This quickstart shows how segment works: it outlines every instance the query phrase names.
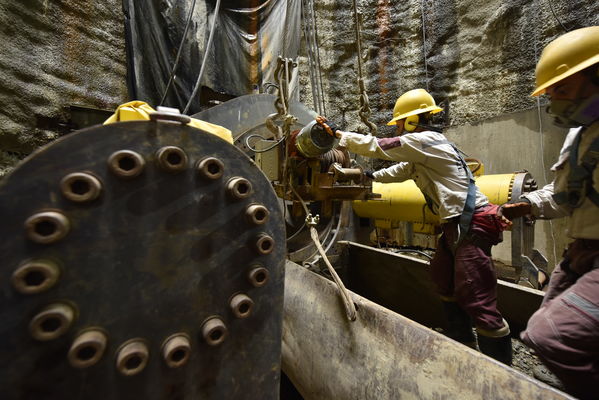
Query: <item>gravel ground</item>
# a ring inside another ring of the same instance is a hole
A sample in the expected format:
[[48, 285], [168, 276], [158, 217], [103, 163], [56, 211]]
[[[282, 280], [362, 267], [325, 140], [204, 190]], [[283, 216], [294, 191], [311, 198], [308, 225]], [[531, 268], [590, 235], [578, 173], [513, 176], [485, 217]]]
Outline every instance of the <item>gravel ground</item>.
[[534, 353], [535, 352], [519, 340], [512, 338], [513, 356], [513, 361], [512, 368], [541, 381], [560, 390], [565, 390], [559, 381], [544, 365]]

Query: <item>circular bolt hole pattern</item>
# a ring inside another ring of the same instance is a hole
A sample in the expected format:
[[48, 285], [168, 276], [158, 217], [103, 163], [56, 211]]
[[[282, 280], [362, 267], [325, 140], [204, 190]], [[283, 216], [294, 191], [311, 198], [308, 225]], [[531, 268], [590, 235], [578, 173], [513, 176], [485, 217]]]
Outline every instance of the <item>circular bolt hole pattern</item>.
[[214, 180], [221, 178], [224, 172], [224, 164], [219, 159], [212, 157], [208, 157], [199, 161], [197, 165], [198, 170], [202, 176], [209, 179]]
[[63, 194], [67, 199], [76, 202], [86, 202], [94, 200], [99, 197], [102, 189], [102, 183], [94, 176], [87, 173], [72, 173], [65, 176], [61, 181], [60, 187]]
[[32, 241], [43, 244], [47, 244], [55, 242], [63, 238], [69, 232], [70, 226], [69, 222], [65, 215], [58, 212], [50, 211], [37, 213], [25, 220], [25, 228], [27, 236]]
[[227, 188], [229, 192], [232, 197], [238, 199], [242, 199], [251, 195], [252, 189], [251, 183], [247, 179], [239, 177], [234, 177], [229, 180], [227, 184]]
[[208, 345], [212, 346], [216, 346], [222, 343], [225, 339], [227, 335], [227, 329], [224, 323], [221, 319], [217, 317], [213, 317], [205, 321], [202, 325], [202, 332], [204, 339]]
[[60, 274], [59, 268], [52, 262], [45, 260], [40, 260], [36, 261], [29, 261], [20, 266], [13, 272], [12, 279], [13, 287], [19, 292], [23, 294], [33, 294], [40, 293], [51, 288], [58, 281]]
[[267, 208], [262, 205], [258, 204], [250, 204], [246, 210], [246, 215], [250, 223], [257, 225], [261, 225], [267, 222], [269, 216], [269, 212]]
[[41, 341], [53, 340], [59, 337], [68, 331], [74, 319], [75, 312], [69, 305], [58, 303], [51, 305], [35, 316], [32, 319], [29, 326], [30, 333], [34, 339]]
[[246, 318], [250, 316], [252, 309], [254, 304], [251, 298], [244, 294], [240, 293], [233, 296], [230, 301], [230, 306], [236, 318]]
[[94, 365], [99, 362], [105, 352], [107, 341], [107, 337], [105, 333], [97, 329], [94, 329], [85, 331], [76, 337], [68, 352], [68, 360], [71, 365], [76, 368], [86, 368]]
[[117, 359], [116, 363], [117, 369], [123, 376], [131, 376], [140, 373], [147, 365], [149, 357], [149, 352], [146, 344], [139, 340], [132, 340], [123, 345], [117, 352]]
[[252, 286], [257, 287], [261, 287], [265, 285], [268, 281], [269, 273], [267, 269], [263, 267], [255, 267], [249, 271], [248, 276], [249, 281]]
[[170, 172], [179, 172], [183, 170], [187, 167], [187, 156], [181, 148], [173, 146], [167, 146], [158, 150], [156, 156], [158, 164], [163, 170]]
[[145, 161], [141, 155], [135, 152], [128, 150], [119, 150], [110, 155], [108, 159], [108, 165], [113, 174], [121, 178], [132, 178], [141, 174], [145, 167]]
[[191, 352], [191, 346], [189, 341], [189, 337], [185, 334], [175, 334], [166, 339], [163, 345], [162, 354], [167, 366], [171, 368], [177, 368], [182, 366], [187, 363]]
[[271, 237], [265, 234], [261, 235], [260, 235], [256, 243], [256, 247], [259, 254], [265, 255], [269, 254], [273, 251], [275, 242], [274, 241]]

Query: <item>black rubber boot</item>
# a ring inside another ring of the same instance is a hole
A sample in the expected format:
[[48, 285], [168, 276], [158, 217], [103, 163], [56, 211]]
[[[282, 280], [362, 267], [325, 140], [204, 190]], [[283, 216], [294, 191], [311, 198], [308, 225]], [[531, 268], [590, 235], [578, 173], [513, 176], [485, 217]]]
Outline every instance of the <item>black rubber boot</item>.
[[509, 334], [502, 337], [489, 337], [478, 334], [478, 343], [480, 351], [484, 354], [507, 365], [512, 365], [512, 348], [511, 337]]
[[447, 321], [447, 328], [444, 332], [445, 335], [470, 347], [476, 349], [476, 339], [473, 332], [471, 317], [455, 302], [442, 301]]

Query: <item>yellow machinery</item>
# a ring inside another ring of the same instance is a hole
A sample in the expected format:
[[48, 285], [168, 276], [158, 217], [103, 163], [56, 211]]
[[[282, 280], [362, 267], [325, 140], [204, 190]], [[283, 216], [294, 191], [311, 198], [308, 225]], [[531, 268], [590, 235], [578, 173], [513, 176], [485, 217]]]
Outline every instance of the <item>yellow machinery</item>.
[[[402, 221], [414, 223], [414, 232], [425, 233], [432, 233], [435, 226], [440, 224], [439, 217], [431, 212], [426, 205], [425, 199], [413, 180], [396, 183], [383, 183], [373, 182], [372, 192], [380, 194], [382, 198], [366, 200], [357, 200], [353, 202], [353, 209], [358, 216], [364, 218], [372, 218], [375, 222], [375, 226], [382, 228], [397, 228], [397, 222]], [[486, 175], [476, 177], [476, 184], [489, 199], [490, 203], [501, 204], [511, 201], [512, 189], [517, 173], [506, 174]]]

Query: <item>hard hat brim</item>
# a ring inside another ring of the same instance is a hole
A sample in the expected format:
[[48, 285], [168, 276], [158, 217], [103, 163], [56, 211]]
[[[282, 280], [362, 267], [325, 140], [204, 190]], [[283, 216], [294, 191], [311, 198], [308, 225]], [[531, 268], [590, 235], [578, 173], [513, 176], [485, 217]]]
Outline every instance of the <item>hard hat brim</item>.
[[424, 113], [429, 112], [432, 114], [437, 113], [443, 111], [443, 109], [435, 105], [436, 106], [432, 106], [425, 108], [419, 109], [406, 113], [400, 115], [394, 118], [387, 123], [388, 126], [396, 125], [398, 120], [404, 119], [410, 116], [416, 115]]
[[537, 96], [545, 93], [547, 88], [564, 79], [591, 66], [596, 63], [599, 63], [599, 54], [598, 54], [590, 58], [569, 69], [563, 73], [551, 79], [539, 86], [532, 92], [531, 96]]

